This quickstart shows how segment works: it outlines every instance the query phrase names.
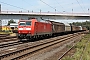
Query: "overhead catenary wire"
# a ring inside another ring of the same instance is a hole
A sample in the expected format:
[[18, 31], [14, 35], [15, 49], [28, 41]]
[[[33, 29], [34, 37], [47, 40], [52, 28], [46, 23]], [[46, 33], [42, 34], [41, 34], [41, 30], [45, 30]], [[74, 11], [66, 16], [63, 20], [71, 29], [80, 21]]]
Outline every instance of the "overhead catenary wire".
[[[31, 6], [34, 6], [25, 0], [21, 0], [25, 2], [23, 3], [27, 3]], [[38, 7], [34, 7], [37, 8], [38, 10]], [[33, 10], [32, 9], [32, 11], [33, 11]]]
[[[64, 9], [64, 7], [62, 6], [61, 5], [57, 0], [56, 1], [58, 4], [58, 6], [59, 4], [61, 8]], [[63, 10], [63, 12], [67, 12], [64, 10]]]
[[48, 6], [56, 11], [60, 12], [56, 9], [56, 8], [51, 6], [45, 2], [41, 0], [40, 1]]
[[85, 8], [83, 1], [81, 0], [82, 3], [84, 8]]
[[57, 9], [51, 6], [45, 2], [41, 0], [39, 0], [48, 6], [54, 9]]
[[10, 3], [7, 3], [0, 1], [0, 3], [4, 4], [17, 8], [25, 10], [29, 11], [28, 10], [17, 6], [9, 4]]
[[[84, 10], [86, 8], [82, 0], [81, 1], [84, 7]], [[87, 8], [88, 12], [89, 14], [89, 8]]]
[[80, 6], [84, 13], [85, 13], [84, 9], [83, 9], [78, 0], [76, 0], [77, 2]]

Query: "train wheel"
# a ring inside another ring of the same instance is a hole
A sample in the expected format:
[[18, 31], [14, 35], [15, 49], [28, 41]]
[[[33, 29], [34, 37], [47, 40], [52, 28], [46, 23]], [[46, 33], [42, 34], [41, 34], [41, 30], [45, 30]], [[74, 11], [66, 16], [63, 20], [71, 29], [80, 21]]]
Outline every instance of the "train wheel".
[[32, 38], [29, 38], [26, 40], [32, 42], [33, 41]]
[[31, 41], [28, 37], [27, 41]]

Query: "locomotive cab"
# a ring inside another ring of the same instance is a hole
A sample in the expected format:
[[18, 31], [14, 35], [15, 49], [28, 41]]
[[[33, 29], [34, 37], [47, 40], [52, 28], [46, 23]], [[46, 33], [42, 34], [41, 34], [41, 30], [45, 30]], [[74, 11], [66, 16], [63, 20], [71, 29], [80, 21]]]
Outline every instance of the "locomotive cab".
[[18, 38], [23, 39], [30, 39], [33, 34], [34, 26], [35, 22], [37, 22], [37, 20], [35, 19], [32, 19], [28, 20], [20, 20], [18, 23]]

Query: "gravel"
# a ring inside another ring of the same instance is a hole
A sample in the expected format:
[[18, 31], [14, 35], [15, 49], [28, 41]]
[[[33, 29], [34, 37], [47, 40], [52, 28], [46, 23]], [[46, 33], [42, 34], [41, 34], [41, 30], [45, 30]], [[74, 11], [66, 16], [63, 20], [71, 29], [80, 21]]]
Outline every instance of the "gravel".
[[46, 52], [42, 52], [42, 53], [35, 56], [33, 56], [27, 59], [28, 60], [44, 60], [52, 56], [63, 49], [68, 45], [69, 45], [75, 41], [70, 41], [69, 43], [62, 45], [64, 46], [60, 46], [57, 48], [53, 49], [50, 51]]

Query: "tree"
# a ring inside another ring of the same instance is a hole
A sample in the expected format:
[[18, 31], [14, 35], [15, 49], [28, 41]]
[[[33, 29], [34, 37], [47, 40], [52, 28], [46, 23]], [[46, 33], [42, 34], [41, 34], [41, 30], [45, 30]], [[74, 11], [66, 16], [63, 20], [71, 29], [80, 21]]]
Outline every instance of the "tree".
[[6, 25], [10, 25], [10, 23], [17, 23], [13, 20], [8, 21], [8, 24]]

